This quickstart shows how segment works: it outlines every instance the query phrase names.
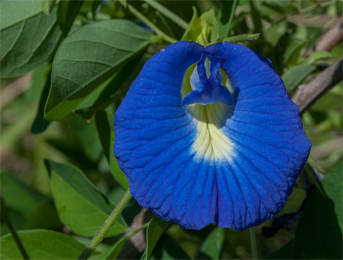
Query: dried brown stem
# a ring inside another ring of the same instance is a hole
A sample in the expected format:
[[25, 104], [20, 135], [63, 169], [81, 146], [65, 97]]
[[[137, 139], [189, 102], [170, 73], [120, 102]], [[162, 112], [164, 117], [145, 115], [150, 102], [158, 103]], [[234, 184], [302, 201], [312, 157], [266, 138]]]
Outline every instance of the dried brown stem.
[[314, 48], [309, 49], [304, 55], [304, 57], [307, 57], [311, 55], [314, 51], [323, 50], [328, 51], [332, 49], [335, 45], [339, 43], [343, 36], [343, 13], [338, 19], [330, 28], [325, 34], [323, 34], [317, 42]]
[[318, 75], [310, 83], [300, 85], [297, 90], [295, 94], [292, 98], [293, 102], [297, 104], [300, 110], [300, 115], [305, 111], [321, 97], [334, 86], [339, 83], [342, 79], [342, 70], [343, 58], [342, 58], [326, 69]]

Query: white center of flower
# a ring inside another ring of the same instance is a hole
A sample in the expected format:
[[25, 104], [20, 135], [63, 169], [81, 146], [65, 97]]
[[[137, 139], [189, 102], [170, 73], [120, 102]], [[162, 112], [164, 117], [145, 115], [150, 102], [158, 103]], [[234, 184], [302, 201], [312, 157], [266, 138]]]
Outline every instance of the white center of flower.
[[[233, 144], [229, 137], [224, 133], [223, 128], [226, 124], [226, 120], [230, 117], [231, 106], [219, 102], [217, 103], [204, 105], [198, 104], [186, 105], [185, 107], [192, 116], [193, 118], [193, 122], [198, 130], [196, 137], [192, 146], [192, 150], [195, 154], [195, 159], [200, 161], [204, 159], [209, 160], [216, 160], [214, 161], [226, 160], [231, 161], [234, 149], [233, 148]], [[187, 71], [184, 77], [183, 83], [181, 91], [182, 97], [186, 96], [189, 92], [198, 88], [196, 82], [198, 77], [196, 72], [196, 65], [192, 65]], [[222, 85], [226, 87], [230, 92], [231, 86], [225, 73], [222, 70], [220, 74], [223, 79]], [[206, 64], [210, 65], [206, 59], [205, 65], [207, 77], [211, 76], [209, 68]]]

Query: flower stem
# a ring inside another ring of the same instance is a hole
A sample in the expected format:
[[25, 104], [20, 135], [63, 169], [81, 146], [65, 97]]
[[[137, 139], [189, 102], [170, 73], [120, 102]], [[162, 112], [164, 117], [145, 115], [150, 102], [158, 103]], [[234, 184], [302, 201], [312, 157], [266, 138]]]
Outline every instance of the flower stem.
[[182, 28], [185, 29], [187, 29], [188, 25], [185, 21], [176, 15], [168, 9], [154, 0], [143, 0], [147, 3], [161, 13], [167, 17]]
[[230, 31], [231, 33], [230, 29], [232, 21], [234, 17], [237, 4], [238, 0], [234, 0], [234, 2], [231, 9], [230, 18], [228, 24], [228, 28], [227, 35], [225, 36], [230, 36]]
[[163, 32], [156, 26], [147, 18], [131, 5], [129, 3], [128, 6], [128, 10], [141, 21], [152, 29], [158, 35], [163, 36], [165, 41], [170, 43], [174, 43], [178, 41], [177, 40], [167, 35]]
[[8, 216], [6, 209], [5, 203], [1, 195], [0, 194], [1, 206], [0, 204], [1, 210], [1, 216], [5, 222], [12, 235], [13, 238], [19, 249], [21, 254], [23, 257], [23, 259], [27, 259], [28, 260], [30, 259], [21, 241], [12, 224]]
[[256, 242], [256, 237], [254, 228], [253, 227], [249, 229], [251, 245], [251, 250], [252, 258], [253, 260], [257, 260], [258, 258]]
[[119, 201], [114, 209], [104, 223], [97, 233], [92, 239], [85, 249], [79, 257], [78, 259], [88, 259], [90, 255], [94, 252], [97, 247], [101, 242], [107, 233], [121, 213], [131, 198], [132, 196], [129, 189], [127, 189], [120, 201]]

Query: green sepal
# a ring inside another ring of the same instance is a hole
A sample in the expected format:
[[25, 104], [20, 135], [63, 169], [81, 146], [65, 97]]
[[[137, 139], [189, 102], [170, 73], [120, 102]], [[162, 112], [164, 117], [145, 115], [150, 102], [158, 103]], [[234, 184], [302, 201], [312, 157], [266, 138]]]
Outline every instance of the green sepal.
[[188, 41], [192, 41], [200, 44], [201, 45], [205, 46], [216, 41], [219, 37], [219, 26], [215, 16], [214, 10], [212, 9], [204, 13], [199, 17], [197, 11], [195, 7], [193, 7], [193, 15], [192, 19], [187, 28], [181, 40]]

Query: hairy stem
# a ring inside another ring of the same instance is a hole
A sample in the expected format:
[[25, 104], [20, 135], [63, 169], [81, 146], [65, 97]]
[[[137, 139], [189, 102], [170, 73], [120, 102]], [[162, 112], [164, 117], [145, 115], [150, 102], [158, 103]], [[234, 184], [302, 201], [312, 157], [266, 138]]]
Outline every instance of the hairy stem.
[[132, 196], [129, 189], [127, 189], [120, 201], [119, 201], [114, 209], [104, 223], [97, 233], [92, 239], [85, 249], [79, 257], [78, 259], [88, 259], [90, 255], [94, 252], [97, 247], [101, 242], [107, 233], [121, 213], [131, 198]]

